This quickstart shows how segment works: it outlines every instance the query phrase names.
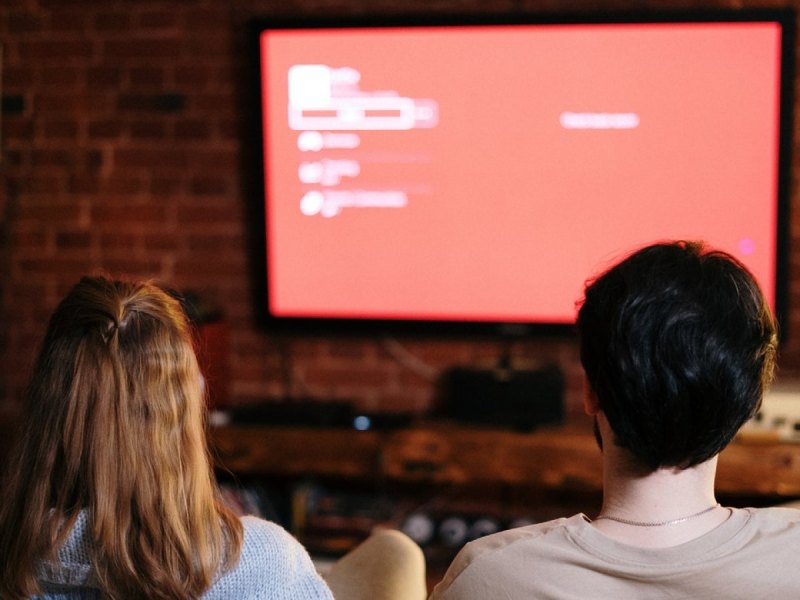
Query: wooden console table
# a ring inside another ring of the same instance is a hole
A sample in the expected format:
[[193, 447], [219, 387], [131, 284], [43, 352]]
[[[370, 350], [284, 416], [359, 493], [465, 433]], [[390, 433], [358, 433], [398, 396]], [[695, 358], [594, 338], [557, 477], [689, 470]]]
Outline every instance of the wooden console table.
[[[401, 483], [504, 485], [590, 492], [601, 490], [601, 456], [590, 431], [574, 428], [551, 428], [525, 433], [448, 424], [427, 423], [403, 429], [361, 432], [349, 429], [231, 425], [212, 428], [210, 432], [211, 447], [220, 467], [238, 475], [299, 477], [308, 476], [363, 480], [380, 477]], [[716, 488], [719, 493], [744, 496], [800, 497], [800, 445], [764, 440], [738, 439], [720, 455]]]

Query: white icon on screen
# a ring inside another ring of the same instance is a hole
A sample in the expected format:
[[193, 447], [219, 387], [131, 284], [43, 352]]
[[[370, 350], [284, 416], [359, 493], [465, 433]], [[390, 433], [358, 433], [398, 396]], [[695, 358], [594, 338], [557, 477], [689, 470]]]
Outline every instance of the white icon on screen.
[[[406, 97], [393, 90], [370, 91], [361, 89], [362, 74], [356, 69], [348, 66], [336, 68], [320, 64], [301, 64], [290, 67], [288, 74], [289, 95], [288, 122], [291, 129], [298, 131], [297, 149], [305, 155], [296, 169], [300, 184], [322, 188], [304, 192], [300, 199], [300, 211], [304, 216], [331, 218], [341, 214], [344, 209], [379, 209], [402, 208], [408, 206], [408, 193], [397, 189], [356, 189], [338, 189], [345, 178], [353, 180], [362, 175], [361, 162], [366, 154], [331, 153], [326, 151], [362, 149], [362, 136], [372, 139], [361, 131], [402, 131], [420, 128], [434, 128], [438, 123], [438, 104], [435, 100]], [[373, 155], [369, 160], [376, 161]]]
[[305, 131], [298, 136], [298, 149], [302, 151], [312, 151], [316, 152], [320, 150], [324, 147], [323, 137], [321, 133], [316, 131]]
[[300, 204], [301, 213], [307, 216], [313, 216], [320, 213], [324, 205], [325, 201], [324, 195], [318, 191], [310, 191], [303, 195]]
[[640, 117], [637, 113], [629, 112], [622, 113], [618, 112], [575, 112], [565, 111], [560, 114], [559, 121], [562, 127], [566, 129], [634, 129], [638, 127], [640, 123]]
[[324, 168], [322, 162], [303, 162], [298, 169], [298, 174], [299, 178], [302, 183], [319, 183], [322, 179], [324, 172]]
[[344, 208], [405, 208], [408, 203], [408, 198], [405, 192], [397, 190], [328, 190], [322, 191], [315, 190], [304, 193], [300, 202], [300, 212], [306, 216], [318, 215], [329, 218], [339, 215]]
[[335, 68], [318, 64], [303, 64], [290, 67], [288, 76], [289, 92], [289, 127], [295, 130], [363, 130], [386, 131], [436, 127], [438, 120], [438, 103], [430, 99], [415, 99], [402, 96], [393, 91], [369, 92], [360, 90], [358, 86], [361, 76], [357, 70], [350, 67]]
[[360, 137], [357, 133], [341, 132], [327, 132], [323, 133], [316, 131], [304, 131], [299, 134], [297, 143], [299, 151], [308, 152], [318, 152], [324, 149], [338, 149], [343, 150], [359, 148], [361, 141]]
[[301, 163], [298, 169], [298, 177], [302, 183], [311, 184], [320, 184], [324, 186], [331, 186], [339, 184], [344, 177], [355, 178], [360, 174], [360, 166], [359, 162], [355, 160], [341, 159], [337, 160], [331, 159], [325, 159], [316, 161], [309, 161]]

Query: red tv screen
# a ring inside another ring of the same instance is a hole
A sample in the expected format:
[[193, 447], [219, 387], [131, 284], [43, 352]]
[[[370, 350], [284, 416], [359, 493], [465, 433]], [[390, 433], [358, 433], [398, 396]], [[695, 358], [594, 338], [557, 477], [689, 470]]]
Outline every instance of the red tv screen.
[[259, 34], [264, 187], [266, 286], [269, 317], [280, 320], [304, 319], [568, 325], [573, 322], [585, 279], [633, 248], [660, 239], [701, 239], [738, 257], [754, 272], [773, 306], [778, 302], [783, 252], [787, 110], [786, 49], [791, 33], [780, 17], [744, 19], [740, 12], [735, 20], [682, 20], [658, 22], [515, 23], [265, 27]]

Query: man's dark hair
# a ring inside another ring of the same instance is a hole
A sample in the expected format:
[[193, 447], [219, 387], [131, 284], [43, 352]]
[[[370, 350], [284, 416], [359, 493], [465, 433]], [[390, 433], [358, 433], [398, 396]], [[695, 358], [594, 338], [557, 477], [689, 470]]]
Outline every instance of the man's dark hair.
[[721, 451], [759, 407], [764, 390], [773, 377], [777, 347], [777, 335], [774, 319], [754, 278], [740, 262], [724, 252], [710, 250], [697, 241], [653, 244], [638, 251], [587, 284], [577, 321], [581, 342], [581, 360], [589, 383], [615, 435], [615, 443], [628, 450], [648, 468], [671, 467], [685, 468], [702, 463]]

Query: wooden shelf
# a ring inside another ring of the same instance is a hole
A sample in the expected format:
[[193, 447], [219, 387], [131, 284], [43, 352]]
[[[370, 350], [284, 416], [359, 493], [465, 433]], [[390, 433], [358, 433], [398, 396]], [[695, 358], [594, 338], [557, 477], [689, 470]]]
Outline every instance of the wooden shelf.
[[[253, 426], [221, 426], [210, 430], [211, 447], [220, 467], [240, 475], [271, 476], [316, 476], [366, 480], [378, 477], [404, 483], [503, 485], [559, 490], [600, 491], [602, 484], [601, 456], [591, 432], [575, 428], [547, 428], [531, 433], [434, 423], [396, 430], [359, 432], [351, 429]], [[800, 444], [745, 439], [735, 441], [720, 456], [716, 487], [718, 492], [730, 495], [800, 497]]]
[[791, 498], [800, 496], [800, 444], [775, 441], [751, 440], [743, 436], [728, 446], [720, 455], [717, 473], [716, 490], [723, 493], [759, 496], [775, 496]]
[[371, 478], [380, 474], [380, 435], [374, 432], [358, 432], [350, 429], [248, 426], [225, 426], [210, 428], [209, 437], [212, 454], [221, 468], [240, 475], [289, 476], [319, 475], [329, 477], [358, 478]]

